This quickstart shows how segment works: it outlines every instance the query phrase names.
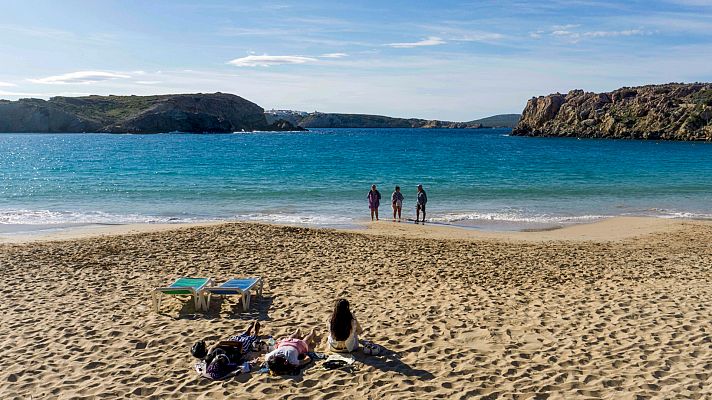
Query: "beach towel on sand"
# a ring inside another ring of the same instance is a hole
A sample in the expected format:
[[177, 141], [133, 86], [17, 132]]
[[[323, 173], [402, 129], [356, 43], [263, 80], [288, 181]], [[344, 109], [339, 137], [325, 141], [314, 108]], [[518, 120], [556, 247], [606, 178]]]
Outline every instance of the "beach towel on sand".
[[341, 370], [354, 373], [353, 372], [357, 370], [355, 363], [355, 359], [353, 355], [349, 354], [332, 354], [324, 361], [323, 365], [324, 369], [329, 370]]
[[350, 354], [346, 354], [334, 353], [335, 354], [330, 354], [326, 359], [326, 361], [342, 361], [349, 365], [353, 364], [356, 361], [354, 356]]
[[195, 364], [195, 370], [199, 376], [212, 380], [225, 380], [230, 378], [240, 373], [241, 369], [239, 365], [235, 364], [229, 365], [226, 369], [219, 371], [209, 371], [205, 360], [201, 360], [201, 361]]

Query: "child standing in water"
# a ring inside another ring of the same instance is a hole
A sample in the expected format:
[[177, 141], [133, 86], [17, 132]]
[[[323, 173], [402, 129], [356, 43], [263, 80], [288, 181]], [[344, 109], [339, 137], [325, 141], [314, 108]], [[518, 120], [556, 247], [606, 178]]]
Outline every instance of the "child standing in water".
[[379, 191], [376, 189], [376, 185], [374, 184], [369, 192], [367, 196], [370, 210], [371, 210], [371, 217], [373, 222], [375, 215], [375, 220], [378, 221], [378, 208], [380, 204], [381, 195]]
[[400, 191], [400, 187], [396, 185], [395, 190], [392, 194], [391, 199], [393, 211], [393, 220], [395, 223], [396, 217], [397, 213], [399, 223], [401, 220], [401, 215], [402, 205], [404, 197]]

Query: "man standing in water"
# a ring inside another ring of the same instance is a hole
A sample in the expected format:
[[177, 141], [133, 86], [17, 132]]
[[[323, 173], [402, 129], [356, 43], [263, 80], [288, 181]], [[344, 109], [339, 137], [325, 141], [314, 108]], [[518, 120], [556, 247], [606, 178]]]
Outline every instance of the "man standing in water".
[[417, 194], [416, 213], [416, 218], [415, 223], [419, 223], [419, 218], [420, 212], [422, 209], [422, 216], [423, 216], [422, 220], [423, 224], [425, 221], [426, 209], [427, 197], [426, 193], [423, 189], [423, 187], [420, 183], [417, 188], [418, 192]]

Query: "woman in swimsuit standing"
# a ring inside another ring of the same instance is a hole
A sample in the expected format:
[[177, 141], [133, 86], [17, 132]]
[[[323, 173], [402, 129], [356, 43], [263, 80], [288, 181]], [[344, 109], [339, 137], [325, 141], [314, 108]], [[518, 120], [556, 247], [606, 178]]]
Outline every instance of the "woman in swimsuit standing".
[[375, 216], [375, 221], [378, 221], [378, 208], [380, 204], [381, 195], [379, 191], [376, 189], [376, 185], [374, 184], [369, 192], [367, 196], [370, 210], [371, 210], [371, 218], [373, 222]]

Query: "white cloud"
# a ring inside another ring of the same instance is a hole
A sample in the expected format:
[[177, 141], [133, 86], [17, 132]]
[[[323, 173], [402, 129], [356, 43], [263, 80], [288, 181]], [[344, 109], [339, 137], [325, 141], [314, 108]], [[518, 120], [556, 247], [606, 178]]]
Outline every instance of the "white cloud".
[[275, 10], [279, 10], [286, 9], [291, 7], [290, 5], [282, 4], [273, 4], [269, 5], [265, 5], [264, 8], [266, 9]]
[[437, 25], [425, 24], [420, 27], [433, 33], [436, 37], [444, 42], [454, 41], [457, 42], [494, 42], [503, 40], [507, 38], [504, 34], [476, 29], [472, 29], [469, 25], [464, 27], [456, 21], [442, 21], [442, 23]]
[[475, 42], [488, 42], [500, 40], [504, 39], [506, 37], [502, 34], [497, 33], [479, 32], [473, 32], [475, 33], [464, 34], [464, 35], [451, 38], [450, 40], [456, 41]]
[[4, 82], [0, 81], [0, 87], [14, 87], [18, 85], [12, 83], [6, 82]]
[[284, 36], [289, 35], [296, 34], [295, 30], [284, 29], [280, 28], [248, 28], [228, 27], [220, 30], [219, 33], [224, 36]]
[[35, 93], [15, 92], [0, 90], [0, 96], [9, 96], [13, 97], [26, 96], [33, 96], [40, 97], [39, 95]]
[[72, 92], [58, 92], [50, 93], [28, 92], [15, 92], [0, 90], [0, 96], [5, 96], [11, 98], [17, 99], [24, 98], [48, 98], [56, 96], [72, 96], [72, 97], [89, 95], [88, 93]]
[[600, 31], [586, 32], [582, 35], [589, 37], [605, 37], [626, 36], [645, 35], [650, 33], [648, 33], [638, 29], [633, 30], [613, 31]]
[[324, 58], [341, 58], [346, 57], [349, 55], [345, 53], [326, 53], [328, 54], [323, 54], [319, 57]]
[[123, 78], [130, 78], [130, 76], [128, 75], [111, 72], [101, 71], [80, 71], [42, 78], [34, 79], [28, 79], [30, 82], [42, 84], [87, 84], [109, 80]]
[[417, 42], [392, 43], [386, 44], [386, 46], [397, 48], [411, 48], [425, 46], [432, 46], [439, 45], [447, 43], [440, 38], [432, 36]]
[[162, 83], [161, 81], [149, 81], [142, 80], [138, 81], [135, 81], [135, 83], [143, 85], [154, 85]]
[[0, 31], [4, 31], [9, 32], [14, 35], [20, 35], [24, 36], [48, 39], [54, 41], [60, 41], [70, 43], [80, 43], [85, 46], [88, 44], [101, 45], [117, 45], [117, 39], [114, 35], [105, 33], [88, 33], [80, 35], [71, 31], [60, 30], [37, 26], [33, 26], [6, 24], [0, 24]]
[[701, 7], [710, 7], [712, 6], [712, 2], [709, 0], [668, 0], [667, 2], [669, 3], [686, 6]]
[[256, 67], [258, 66], [267, 67], [275, 65], [294, 64], [302, 64], [319, 61], [316, 58], [300, 56], [289, 56], [251, 55], [244, 57], [235, 59], [228, 62], [229, 64], [240, 67]]
[[552, 28], [554, 30], [569, 30], [571, 29], [580, 27], [582, 25], [576, 24], [565, 24], [563, 25], [553, 25]]
[[569, 24], [567, 25], [556, 25], [552, 27], [553, 29], [548, 31], [540, 30], [530, 33], [529, 36], [535, 39], [539, 39], [545, 36], [551, 36], [567, 40], [573, 43], [578, 43], [581, 39], [588, 38], [595, 38], [618, 37], [632, 36], [649, 35], [653, 33], [639, 29], [634, 29], [615, 31], [574, 31], [573, 29], [581, 25], [575, 25]]

